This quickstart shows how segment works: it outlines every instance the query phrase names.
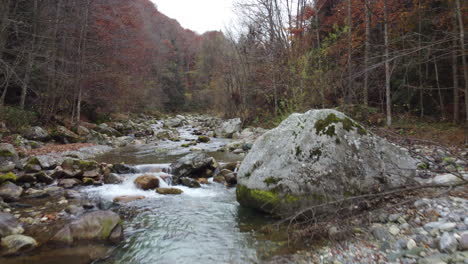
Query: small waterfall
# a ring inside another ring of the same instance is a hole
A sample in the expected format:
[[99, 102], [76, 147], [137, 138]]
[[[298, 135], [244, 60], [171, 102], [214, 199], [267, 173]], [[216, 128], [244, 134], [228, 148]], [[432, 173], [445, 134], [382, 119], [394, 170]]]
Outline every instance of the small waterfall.
[[172, 179], [173, 177], [171, 173], [172, 169], [169, 164], [146, 164], [144, 165], [138, 165], [134, 167], [138, 173], [143, 174], [150, 174], [155, 176], [159, 178], [160, 180], [161, 187], [167, 187], [172, 185]]

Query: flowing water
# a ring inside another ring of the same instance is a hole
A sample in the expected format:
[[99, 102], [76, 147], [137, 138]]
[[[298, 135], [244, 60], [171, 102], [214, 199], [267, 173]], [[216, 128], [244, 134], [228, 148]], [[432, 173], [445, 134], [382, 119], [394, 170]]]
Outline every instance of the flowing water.
[[[235, 196], [235, 188], [226, 188], [224, 185], [212, 182], [196, 190], [182, 186], [174, 186], [184, 191], [182, 195], [170, 196], [160, 195], [153, 191], [138, 190], [133, 183], [134, 179], [141, 175], [149, 173], [159, 177], [164, 185], [171, 184], [167, 172], [170, 172], [169, 163], [188, 153], [189, 149], [180, 147], [184, 142], [163, 141], [158, 143], [119, 149], [99, 157], [101, 162], [124, 162], [134, 165], [139, 173], [124, 175], [125, 181], [121, 184], [86, 188], [89, 196], [111, 201], [117, 196], [128, 195], [142, 195], [147, 198], [124, 205], [137, 214], [124, 223], [126, 239], [112, 251], [107, 259], [99, 261], [98, 263], [243, 263], [256, 263], [263, 262], [279, 252], [289, 251], [292, 247], [284, 246], [285, 240], [284, 233], [270, 233], [258, 232], [262, 227], [274, 221], [266, 216], [241, 207], [237, 202]], [[218, 148], [228, 143], [227, 139], [213, 139], [209, 142], [196, 145], [216, 158], [218, 162], [228, 162], [240, 160], [241, 156], [230, 153], [216, 152]], [[194, 139], [189, 128], [179, 129], [181, 137], [190, 140]]]

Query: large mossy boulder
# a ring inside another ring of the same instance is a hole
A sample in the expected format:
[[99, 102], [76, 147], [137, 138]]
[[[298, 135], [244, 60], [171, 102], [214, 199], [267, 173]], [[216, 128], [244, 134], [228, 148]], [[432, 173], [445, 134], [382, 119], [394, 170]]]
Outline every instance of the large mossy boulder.
[[185, 177], [192, 178], [208, 178], [213, 176], [215, 171], [219, 166], [215, 159], [211, 157], [205, 153], [200, 152], [196, 152], [187, 155], [179, 159], [175, 162], [171, 164], [172, 173], [174, 177], [173, 178], [174, 183], [180, 183], [180, 179]]
[[51, 133], [52, 138], [53, 138], [58, 141], [65, 144], [72, 143], [76, 143], [81, 141], [82, 139], [75, 133], [63, 126], [57, 126]]
[[410, 157], [407, 152], [368, 131], [363, 127], [340, 112], [333, 110], [312, 110], [302, 114], [293, 114], [281, 123], [278, 127], [267, 132], [257, 140], [239, 168], [238, 175], [237, 198], [241, 205], [258, 209], [265, 212], [277, 215], [285, 215], [290, 214], [306, 206], [312, 206], [353, 196], [382, 191], [387, 189], [411, 184], [411, 178], [415, 176], [417, 161]]
[[50, 137], [49, 133], [44, 129], [42, 127], [36, 126], [35, 127], [31, 127], [27, 129], [24, 133], [24, 137], [27, 139], [31, 140], [44, 141], [48, 140]]
[[123, 234], [122, 221], [118, 214], [111, 211], [95, 211], [84, 215], [78, 219], [67, 225], [57, 232], [55, 236], [50, 241], [61, 244], [71, 244], [78, 241], [103, 241], [118, 242], [123, 239]]

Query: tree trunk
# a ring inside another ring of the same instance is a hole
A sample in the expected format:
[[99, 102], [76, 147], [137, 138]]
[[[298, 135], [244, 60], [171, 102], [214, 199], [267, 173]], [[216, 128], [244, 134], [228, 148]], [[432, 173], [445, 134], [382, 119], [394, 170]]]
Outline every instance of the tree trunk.
[[465, 84], [465, 103], [466, 119], [467, 125], [468, 123], [468, 67], [466, 59], [465, 42], [465, 37], [463, 19], [461, 12], [461, 7], [460, 0], [456, 0], [456, 11], [459, 25], [458, 26], [460, 37], [460, 42], [462, 54], [461, 59], [462, 57], [462, 62], [464, 74]]
[[387, 0], [384, 0], [384, 37], [385, 53], [384, 57], [385, 59], [385, 79], [386, 101], [386, 112], [387, 126], [391, 126], [392, 124], [392, 118], [391, 105], [392, 101], [391, 99], [390, 80], [391, 82], [389, 59], [389, 50], [388, 17], [388, 11]]
[[79, 71], [78, 78], [78, 93], [76, 109], [76, 125], [80, 125], [79, 124], [81, 117], [81, 108], [83, 88], [83, 74], [85, 63], [86, 40], [88, 27], [88, 20], [90, 5], [91, 0], [87, 0], [84, 13], [84, 17], [82, 26], [80, 34], [80, 43], [78, 51], [78, 55], [80, 59]]
[[370, 18], [371, 20], [370, 13], [370, 4], [369, 0], [364, 0], [365, 10], [365, 46], [364, 63], [365, 67], [364, 72], [364, 92], [363, 90], [364, 96], [363, 95], [364, 104], [367, 108], [368, 106], [368, 83], [369, 75], [368, 68], [369, 64], [370, 44]]
[[33, 18], [32, 23], [33, 23], [32, 38], [27, 60], [25, 74], [21, 91], [20, 104], [20, 109], [24, 109], [25, 105], [28, 88], [31, 79], [32, 69], [34, 62], [34, 54], [36, 46], [36, 40], [38, 21], [37, 22], [38, 10], [38, 4], [37, 0], [34, 0]]
[[[455, 123], [459, 122], [460, 117], [459, 102], [460, 101], [459, 94], [458, 70], [457, 51], [457, 41], [454, 37], [453, 44], [452, 60], [453, 88], [453, 101], [454, 99], [453, 119]], [[456, 22], [455, 25], [456, 26]], [[455, 28], [456, 31], [456, 27]]]
[[352, 81], [353, 83], [352, 74], [352, 23], [351, 0], [348, 0], [347, 11], [347, 16], [348, 36], [348, 90], [345, 95], [345, 104], [347, 104], [351, 103], [350, 97], [352, 89]]
[[442, 94], [440, 86], [439, 77], [439, 73], [437, 63], [435, 56], [434, 57], [434, 67], [436, 76], [437, 89], [438, 87], [439, 102], [442, 119], [445, 120], [446, 118], [445, 113], [445, 109]]
[[2, 3], [0, 7], [0, 59], [2, 59], [3, 51], [6, 43], [7, 33], [6, 35], [9, 24], [9, 20], [8, 19], [10, 11], [10, 0], [5, 0], [5, 3]]

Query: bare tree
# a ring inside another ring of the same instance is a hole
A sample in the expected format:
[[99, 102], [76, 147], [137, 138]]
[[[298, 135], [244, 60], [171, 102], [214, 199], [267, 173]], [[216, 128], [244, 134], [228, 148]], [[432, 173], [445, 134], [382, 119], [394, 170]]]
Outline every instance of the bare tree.
[[386, 117], [387, 121], [386, 122], [387, 126], [391, 126], [392, 124], [392, 117], [391, 106], [392, 102], [391, 97], [391, 75], [389, 62], [390, 58], [389, 53], [389, 43], [388, 22], [389, 24], [388, 17], [388, 9], [387, 0], [384, 0], [384, 43], [385, 49], [384, 53], [385, 65], [385, 80], [386, 102]]
[[464, 26], [463, 19], [461, 12], [461, 7], [460, 0], [455, 0], [456, 6], [456, 11], [458, 19], [458, 26], [460, 37], [460, 43], [462, 55], [461, 58], [462, 58], [463, 70], [465, 82], [465, 102], [466, 118], [467, 124], [468, 122], [468, 67], [466, 59], [465, 38]]

